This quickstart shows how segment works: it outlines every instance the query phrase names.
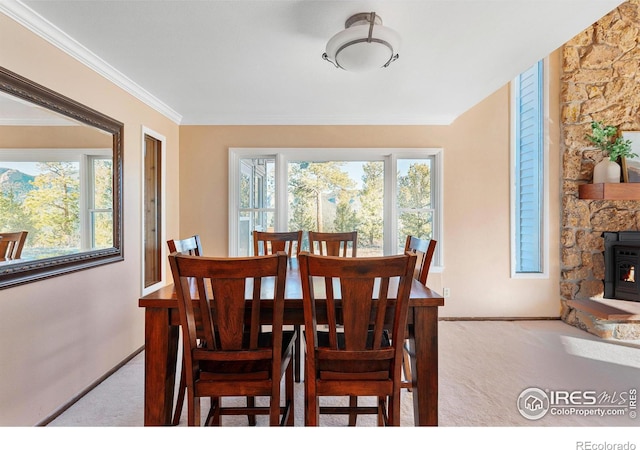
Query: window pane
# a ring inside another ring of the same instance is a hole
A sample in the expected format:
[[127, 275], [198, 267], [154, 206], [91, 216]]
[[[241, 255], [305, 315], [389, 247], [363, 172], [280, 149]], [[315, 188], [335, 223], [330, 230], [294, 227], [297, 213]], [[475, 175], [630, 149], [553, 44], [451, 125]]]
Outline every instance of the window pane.
[[112, 212], [93, 212], [91, 216], [92, 218], [92, 225], [94, 242], [93, 243], [92, 248], [108, 248], [113, 246], [113, 231], [112, 227], [113, 221]]
[[380, 161], [344, 161], [304, 162], [289, 162], [288, 167], [288, 194], [289, 206], [288, 229], [293, 231], [297, 230], [331, 232], [358, 231], [358, 255], [363, 256], [383, 255], [383, 205], [384, 163]]
[[113, 202], [112, 199], [112, 163], [111, 159], [94, 159], [93, 162], [94, 184], [93, 203], [95, 209], [111, 210]]
[[397, 252], [403, 252], [407, 234], [425, 239], [431, 239], [433, 235], [434, 212], [431, 189], [433, 176], [432, 165], [433, 161], [429, 159], [399, 159], [397, 166], [398, 170], [397, 183], [397, 225], [398, 233]]

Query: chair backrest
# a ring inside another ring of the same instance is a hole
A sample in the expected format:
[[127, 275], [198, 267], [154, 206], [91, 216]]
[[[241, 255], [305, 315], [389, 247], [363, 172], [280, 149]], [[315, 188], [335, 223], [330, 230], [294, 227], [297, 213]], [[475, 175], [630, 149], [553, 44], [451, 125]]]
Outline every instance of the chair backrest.
[[328, 256], [356, 257], [357, 253], [357, 231], [349, 232], [320, 232], [308, 231], [309, 243], [309, 252], [313, 254]]
[[[255, 256], [275, 254], [280, 251], [286, 252], [290, 261], [293, 255], [297, 256], [301, 249], [302, 237], [303, 231], [283, 232], [263, 232], [255, 230], [253, 231], [254, 253]], [[295, 246], [295, 254], [293, 250]]]
[[423, 239], [408, 235], [406, 239], [405, 248], [405, 252], [409, 252], [417, 255], [417, 259], [414, 277], [426, 286], [426, 284], [437, 241], [430, 239]]
[[[181, 254], [176, 252], [168, 255], [177, 295], [179, 312], [183, 334], [185, 367], [191, 368], [203, 361], [207, 372], [219, 372], [218, 381], [225, 377], [233, 379], [255, 379], [257, 368], [261, 377], [269, 377], [277, 366], [277, 374], [273, 374], [279, 379], [281, 352], [272, 350], [281, 347], [287, 255], [283, 252], [273, 255], [253, 257], [216, 258]], [[262, 347], [266, 344], [260, 340], [261, 320], [261, 296], [273, 309], [272, 320], [261, 325], [272, 325], [272, 339], [268, 348]], [[187, 385], [194, 380], [187, 379]]]
[[167, 241], [168, 248], [170, 253], [179, 252], [177, 253], [187, 254], [195, 256], [204, 256], [201, 244], [199, 235], [194, 235], [194, 236], [180, 240], [176, 240], [172, 239]]
[[28, 232], [26, 231], [22, 231], [20, 232], [0, 233], [0, 260], [19, 259], [25, 243]]
[[[416, 259], [415, 255], [408, 254], [380, 257], [349, 258], [313, 255], [302, 251], [299, 258], [303, 296], [307, 349], [307, 354], [326, 363], [308, 361], [312, 365], [308, 367], [310, 372], [321, 371], [336, 372], [375, 372], [382, 361], [386, 361], [387, 374], [381, 376], [389, 378], [388, 369], [398, 370], [396, 374], [400, 378], [403, 345], [406, 327], [409, 297]], [[328, 344], [319, 342], [317, 326], [321, 319], [316, 315], [318, 299], [326, 303], [326, 320], [328, 327]], [[382, 347], [386, 318], [389, 310], [393, 311], [393, 325], [391, 331], [391, 347]], [[397, 365], [388, 366], [392, 361]]]

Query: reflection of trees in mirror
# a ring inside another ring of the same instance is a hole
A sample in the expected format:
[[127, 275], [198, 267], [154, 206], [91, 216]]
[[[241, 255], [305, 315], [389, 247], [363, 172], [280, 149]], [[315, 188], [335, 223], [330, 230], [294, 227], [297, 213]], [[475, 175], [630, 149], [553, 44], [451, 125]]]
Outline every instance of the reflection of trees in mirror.
[[24, 230], [29, 232], [22, 254], [22, 259], [36, 259], [71, 254], [87, 248], [107, 248], [112, 246], [113, 229], [112, 224], [112, 161], [101, 157], [88, 157], [88, 177], [81, 177], [81, 161], [56, 161], [35, 163], [35, 174], [26, 174], [12, 167], [18, 167], [14, 162], [0, 162], [0, 231]]

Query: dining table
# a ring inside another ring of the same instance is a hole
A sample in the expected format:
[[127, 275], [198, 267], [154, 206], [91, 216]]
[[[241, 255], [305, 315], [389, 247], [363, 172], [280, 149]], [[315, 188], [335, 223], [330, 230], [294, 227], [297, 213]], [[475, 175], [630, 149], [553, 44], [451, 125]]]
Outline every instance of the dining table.
[[[174, 284], [169, 284], [139, 298], [139, 307], [144, 308], [145, 320], [145, 343], [144, 426], [171, 425], [176, 377], [176, 372], [179, 366], [178, 353], [180, 323], [176, 292]], [[438, 426], [438, 308], [444, 305], [444, 297], [415, 279], [412, 284], [409, 305], [407, 335], [411, 360], [411, 388], [413, 400], [414, 422], [416, 426]], [[284, 324], [289, 325], [304, 325], [302, 290], [300, 275], [297, 265], [293, 264], [287, 270], [285, 290]], [[267, 315], [269, 309], [260, 307]]]

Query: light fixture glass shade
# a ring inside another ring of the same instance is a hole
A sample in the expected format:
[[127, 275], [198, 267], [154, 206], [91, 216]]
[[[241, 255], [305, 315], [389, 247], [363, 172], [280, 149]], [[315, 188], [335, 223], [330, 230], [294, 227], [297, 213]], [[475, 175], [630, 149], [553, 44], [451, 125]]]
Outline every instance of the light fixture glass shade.
[[349, 71], [360, 72], [386, 67], [397, 58], [401, 40], [399, 35], [395, 30], [382, 26], [380, 18], [374, 15], [375, 21], [373, 27], [367, 22], [359, 21], [333, 36], [327, 43], [324, 58], [332, 62], [338, 67]]

